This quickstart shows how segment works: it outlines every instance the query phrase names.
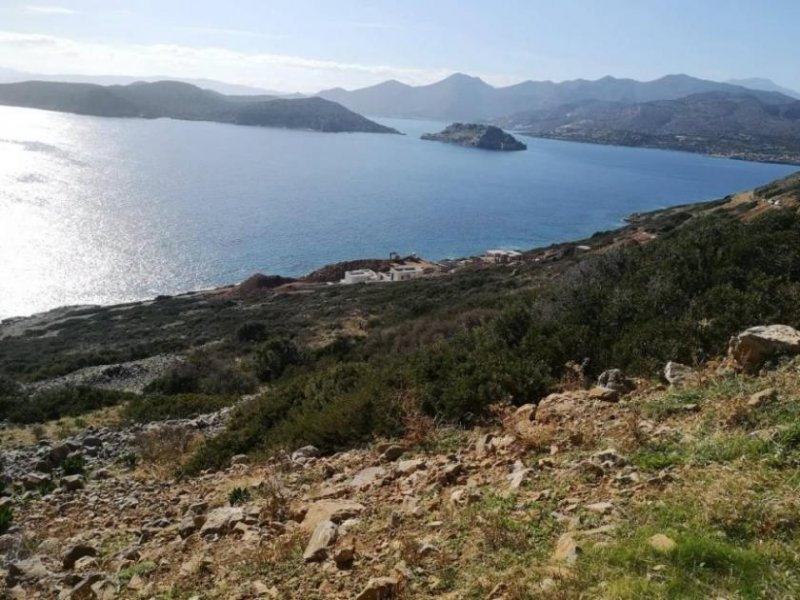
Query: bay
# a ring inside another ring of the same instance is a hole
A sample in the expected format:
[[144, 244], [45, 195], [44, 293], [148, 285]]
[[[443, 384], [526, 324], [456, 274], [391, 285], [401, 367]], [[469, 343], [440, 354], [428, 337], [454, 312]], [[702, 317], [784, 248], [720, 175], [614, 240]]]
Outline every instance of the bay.
[[297, 277], [332, 261], [413, 253], [432, 259], [473, 255], [494, 247], [523, 249], [578, 238], [619, 225], [629, 213], [715, 198], [760, 185], [795, 171], [797, 167], [733, 161], [683, 153], [527, 139], [527, 152], [496, 153], [419, 140], [420, 133], [438, 131], [446, 124], [419, 121], [375, 119], [408, 135], [332, 134], [169, 120], [110, 119], [0, 106], [0, 319], [42, 311], [62, 305], [124, 302], [240, 281], [256, 271]]

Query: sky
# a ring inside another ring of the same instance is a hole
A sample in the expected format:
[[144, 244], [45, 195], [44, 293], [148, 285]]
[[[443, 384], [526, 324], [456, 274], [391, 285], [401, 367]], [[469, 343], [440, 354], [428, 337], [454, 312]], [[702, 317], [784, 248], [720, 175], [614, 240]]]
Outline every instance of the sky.
[[647, 80], [676, 72], [716, 80], [761, 76], [800, 91], [799, 0], [460, 0], [125, 0], [0, 0], [0, 67], [51, 75], [63, 74], [202, 77], [284, 91], [313, 92], [336, 86], [352, 89], [394, 79], [416, 85], [434, 82], [457, 71], [479, 76], [493, 85], [507, 85], [528, 79], [560, 81], [579, 78], [594, 79], [609, 75]]

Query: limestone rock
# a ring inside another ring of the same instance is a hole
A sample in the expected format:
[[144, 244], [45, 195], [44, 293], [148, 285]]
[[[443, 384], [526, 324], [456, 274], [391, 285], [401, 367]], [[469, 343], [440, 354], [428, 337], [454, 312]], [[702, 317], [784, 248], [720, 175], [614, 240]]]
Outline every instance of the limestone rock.
[[52, 575], [42, 562], [40, 558], [36, 556], [28, 559], [11, 562], [7, 568], [7, 583], [12, 586], [21, 581], [30, 581], [34, 582], [43, 580], [48, 578]]
[[322, 521], [316, 527], [306, 547], [303, 557], [306, 562], [320, 562], [325, 560], [328, 555], [328, 548], [333, 544], [336, 539], [337, 531], [337, 525], [330, 521]]
[[599, 376], [597, 384], [600, 387], [615, 391], [619, 394], [624, 394], [633, 390], [635, 386], [632, 381], [628, 379], [620, 369], [615, 368], [606, 370]]
[[764, 363], [779, 356], [800, 354], [800, 331], [786, 325], [771, 325], [748, 328], [730, 340], [729, 347], [729, 355], [740, 369], [749, 374], [756, 374]]
[[654, 534], [648, 541], [649, 545], [658, 552], [667, 553], [672, 552], [677, 546], [676, 542], [669, 537], [663, 534]]
[[553, 561], [562, 562], [569, 564], [574, 564], [581, 550], [573, 535], [569, 533], [566, 533], [561, 535], [557, 543], [556, 548], [552, 556]]
[[398, 597], [399, 591], [399, 584], [398, 580], [392, 577], [378, 577], [370, 580], [366, 586], [356, 598], [356, 600], [392, 600]]
[[390, 445], [383, 450], [380, 457], [381, 461], [386, 462], [392, 462], [400, 458], [405, 451], [404, 447], [397, 445]]
[[589, 391], [589, 398], [606, 402], [619, 402], [620, 393], [616, 390], [598, 386]]
[[64, 556], [62, 562], [64, 570], [70, 570], [74, 568], [77, 561], [84, 557], [94, 557], [98, 554], [95, 548], [86, 544], [76, 544], [69, 549]]
[[747, 402], [748, 406], [755, 408], [759, 408], [777, 400], [777, 391], [773, 388], [769, 388], [755, 393], [751, 395]]
[[300, 448], [294, 451], [291, 456], [292, 461], [300, 464], [304, 464], [317, 457], [320, 453], [316, 447], [309, 445]]
[[694, 375], [694, 371], [691, 367], [670, 360], [665, 366], [664, 371], [664, 378], [672, 385], [678, 387], [682, 386], [689, 382]]
[[419, 470], [425, 469], [427, 465], [424, 459], [409, 459], [398, 462], [396, 466], [396, 472], [400, 475], [409, 475]]
[[61, 479], [61, 486], [65, 489], [69, 491], [76, 491], [84, 488], [84, 480], [82, 476], [77, 474], [75, 475], [70, 475], [66, 476]]
[[356, 474], [351, 481], [350, 485], [355, 488], [363, 488], [381, 482], [386, 477], [387, 473], [383, 467], [367, 467]]
[[305, 531], [313, 532], [319, 523], [325, 521], [330, 521], [337, 524], [349, 519], [354, 518], [361, 514], [366, 509], [363, 505], [357, 502], [342, 500], [322, 500], [314, 503], [309, 506], [302, 521], [301, 526]]
[[244, 513], [242, 507], [222, 507], [213, 510], [208, 513], [206, 520], [200, 531], [201, 535], [223, 534], [232, 530], [235, 525], [244, 519]]

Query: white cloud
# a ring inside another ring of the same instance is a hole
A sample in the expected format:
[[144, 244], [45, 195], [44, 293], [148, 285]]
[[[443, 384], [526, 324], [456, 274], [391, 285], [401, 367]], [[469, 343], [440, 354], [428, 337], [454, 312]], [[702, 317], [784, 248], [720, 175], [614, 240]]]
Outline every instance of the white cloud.
[[119, 75], [148, 76], [154, 74], [177, 77], [204, 77], [283, 90], [311, 92], [333, 86], [358, 87], [375, 84], [386, 79], [398, 79], [414, 84], [430, 83], [451, 74], [451, 69], [429, 69], [343, 62], [270, 53], [246, 53], [222, 47], [194, 47], [175, 44], [123, 45], [81, 41], [43, 34], [0, 31], [0, 56], [4, 57], [5, 66], [22, 70], [47, 74], [78, 73], [89, 75]]
[[44, 15], [70, 15], [77, 14], [77, 11], [66, 7], [50, 5], [26, 5], [22, 7], [26, 12]]
[[238, 37], [253, 37], [279, 39], [288, 37], [282, 34], [275, 34], [258, 32], [254, 31], [228, 28], [223, 28], [199, 26], [185, 26], [180, 30], [209, 35], [231, 36]]

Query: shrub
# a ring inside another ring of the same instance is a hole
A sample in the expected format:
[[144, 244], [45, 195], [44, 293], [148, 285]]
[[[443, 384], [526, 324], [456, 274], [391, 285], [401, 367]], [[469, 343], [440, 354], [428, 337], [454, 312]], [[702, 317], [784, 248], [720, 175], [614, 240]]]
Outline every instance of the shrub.
[[288, 366], [300, 364], [305, 359], [297, 346], [290, 339], [281, 337], [270, 340], [261, 345], [257, 350], [255, 354], [255, 367], [258, 377], [264, 381], [273, 381], [280, 377]]
[[250, 501], [251, 497], [250, 491], [248, 489], [240, 487], [236, 487], [230, 491], [228, 497], [229, 504], [232, 506], [240, 505]]
[[5, 533], [9, 528], [13, 520], [13, 512], [10, 506], [0, 506], [0, 534]]
[[261, 322], [250, 321], [243, 324], [236, 330], [236, 339], [241, 342], [262, 342], [268, 337], [268, 329], [265, 323]]
[[86, 462], [85, 458], [81, 455], [76, 454], [67, 457], [63, 462], [61, 466], [65, 474], [68, 475], [82, 474], [85, 470]]
[[173, 366], [164, 375], [147, 386], [146, 392], [168, 395], [187, 394], [211, 394], [234, 395], [251, 393], [257, 388], [257, 382], [253, 377], [244, 373], [231, 362], [204, 352], [194, 354], [187, 359]]
[[76, 416], [110, 406], [116, 405], [136, 396], [131, 393], [94, 388], [86, 386], [68, 386], [45, 390], [26, 397], [14, 397], [0, 398], [0, 418], [4, 418], [15, 423], [28, 424], [60, 419], [69, 416]]
[[120, 457], [119, 461], [126, 469], [132, 470], [136, 468], [139, 459], [138, 455], [134, 452], [129, 452]]
[[196, 394], [179, 394], [171, 396], [155, 395], [146, 395], [132, 399], [126, 406], [123, 412], [123, 418], [133, 421], [143, 423], [173, 419], [193, 418], [200, 415], [215, 412], [234, 403], [237, 399], [232, 396], [220, 396]]

